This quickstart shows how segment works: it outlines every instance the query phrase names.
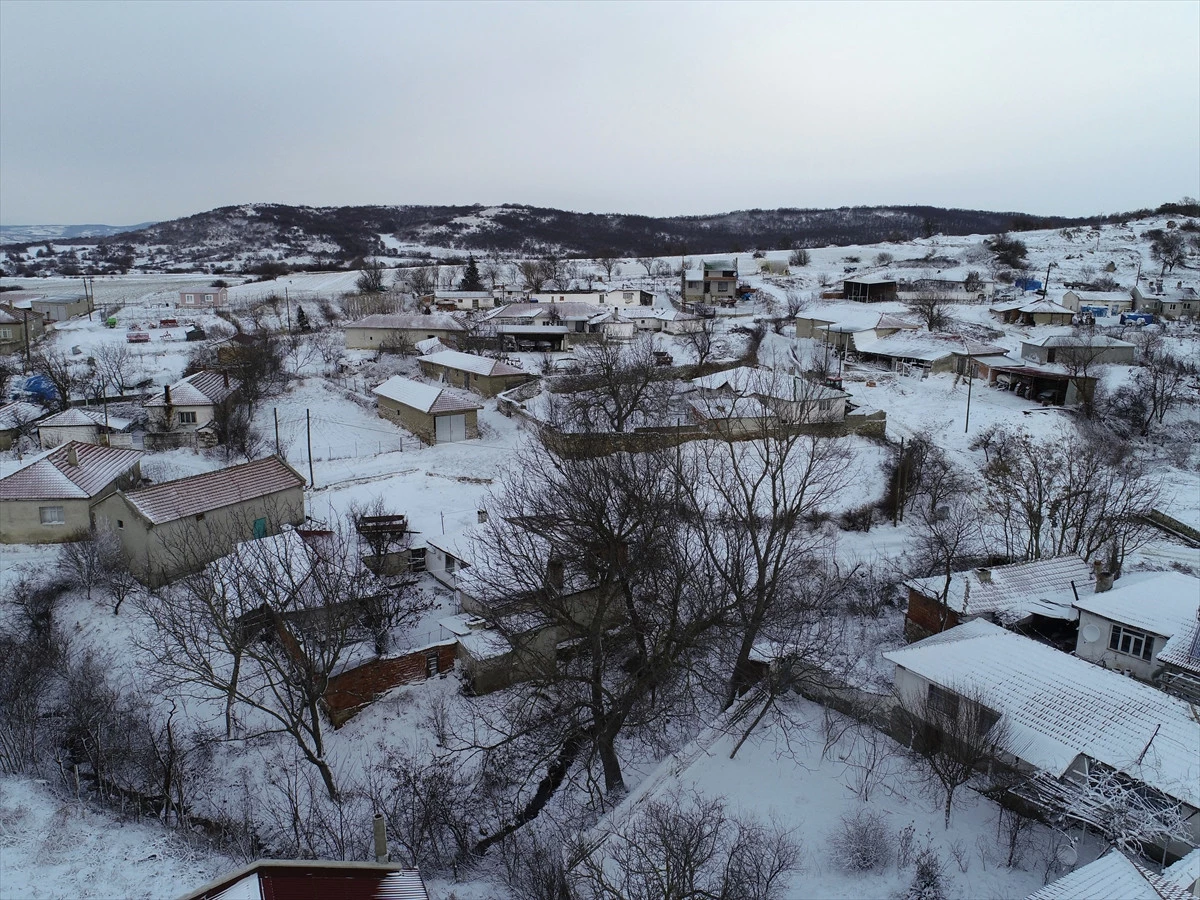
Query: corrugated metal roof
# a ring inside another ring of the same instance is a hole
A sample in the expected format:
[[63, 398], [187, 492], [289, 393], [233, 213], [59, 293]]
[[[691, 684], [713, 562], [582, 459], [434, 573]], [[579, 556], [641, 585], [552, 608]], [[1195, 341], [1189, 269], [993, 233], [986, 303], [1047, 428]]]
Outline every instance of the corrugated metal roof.
[[901, 359], [917, 359], [925, 361], [934, 361], [954, 354], [988, 355], [1005, 353], [1005, 348], [965, 339], [957, 335], [925, 332], [908, 332], [902, 331], [873, 341], [865, 342], [857, 346], [858, 352]]
[[369, 328], [420, 331], [425, 330], [464, 331], [465, 327], [460, 320], [449, 314], [410, 315], [396, 314], [374, 314], [348, 325], [349, 328]]
[[[957, 612], [978, 615], [1006, 610], [1033, 602], [1042, 601], [1057, 604], [1068, 614], [1074, 600], [1072, 580], [1080, 594], [1091, 594], [1094, 589], [1094, 574], [1091, 566], [1084, 560], [1074, 555], [1023, 563], [953, 573], [946, 601], [948, 607]], [[927, 597], [939, 598], [945, 586], [944, 576], [909, 580], [907, 585]], [[969, 608], [964, 610], [964, 601]]]
[[1171, 880], [1153, 873], [1113, 850], [1093, 862], [1066, 875], [1030, 895], [1026, 900], [1194, 900], [1187, 890]]
[[1050, 335], [1021, 342], [1032, 346], [1047, 347], [1124, 348], [1134, 348], [1134, 344], [1104, 335], [1091, 335], [1060, 334], [1056, 335]]
[[124, 494], [127, 501], [151, 523], [160, 524], [296, 487], [303, 487], [306, 481], [279, 457], [271, 456], [237, 466], [166, 482]]
[[884, 653], [885, 659], [951, 691], [978, 693], [982, 702], [1002, 715], [1012, 727], [1013, 736], [1005, 749], [1032, 765], [1055, 776], [1061, 776], [1079, 753], [1109, 766], [1195, 808], [1200, 806], [1200, 724], [1193, 716], [1189, 704], [1145, 684], [1064, 653], [978, 618], [929, 640]]
[[517, 303], [498, 308], [484, 318], [494, 321], [509, 319], [530, 319], [550, 316], [553, 309], [562, 320], [588, 320], [602, 313], [611, 313], [611, 309], [602, 305], [575, 301], [547, 303]]
[[[0, 500], [87, 499], [95, 495], [114, 480], [125, 474], [137, 464], [143, 455], [143, 451], [125, 448], [109, 447], [71, 441], [21, 469], [0, 480]], [[68, 461], [73, 448], [78, 463], [73, 465]]]
[[[240, 381], [221, 372], [201, 371], [170, 385], [171, 405], [178, 406], [201, 406], [218, 404], [226, 399], [240, 387]], [[167, 406], [165, 392], [152, 398], [144, 404], [148, 407]]]
[[88, 427], [97, 425], [95, 421], [78, 409], [72, 408], [48, 417], [38, 423], [39, 428], [48, 427], [74, 427], [81, 426]]
[[419, 382], [399, 376], [394, 376], [372, 390], [374, 394], [425, 413], [439, 413], [483, 409], [480, 405], [450, 392], [444, 388]]
[[483, 376], [517, 375], [524, 374], [522, 370], [497, 360], [490, 359], [472, 354], [450, 350], [446, 350], [420, 357], [419, 362], [426, 362], [452, 369], [469, 372]]

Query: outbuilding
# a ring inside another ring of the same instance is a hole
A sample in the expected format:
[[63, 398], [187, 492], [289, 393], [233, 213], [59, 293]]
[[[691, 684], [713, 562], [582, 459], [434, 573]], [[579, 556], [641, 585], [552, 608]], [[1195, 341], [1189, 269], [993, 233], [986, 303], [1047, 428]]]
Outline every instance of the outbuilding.
[[445, 387], [421, 383], [401, 376], [394, 376], [371, 391], [376, 395], [379, 415], [410, 431], [426, 444], [453, 442], [479, 438], [477, 413], [481, 405]]

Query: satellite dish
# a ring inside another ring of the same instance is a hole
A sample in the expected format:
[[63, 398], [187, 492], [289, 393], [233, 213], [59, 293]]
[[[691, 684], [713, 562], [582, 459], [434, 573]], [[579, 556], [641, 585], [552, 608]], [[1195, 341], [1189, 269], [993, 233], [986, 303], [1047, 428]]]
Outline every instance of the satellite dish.
[[1078, 860], [1078, 853], [1074, 845], [1070, 844], [1066, 844], [1057, 849], [1056, 855], [1057, 860], [1063, 867], [1073, 867]]
[[1081, 632], [1084, 641], [1088, 643], [1092, 643], [1098, 640], [1101, 635], [1101, 630], [1095, 623], [1086, 625]]

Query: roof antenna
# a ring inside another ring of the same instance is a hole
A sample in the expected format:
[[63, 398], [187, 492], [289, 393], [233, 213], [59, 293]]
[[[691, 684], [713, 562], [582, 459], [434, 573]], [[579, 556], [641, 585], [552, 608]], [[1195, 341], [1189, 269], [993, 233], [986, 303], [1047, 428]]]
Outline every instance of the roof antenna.
[[1156, 726], [1154, 731], [1146, 745], [1141, 752], [1138, 757], [1135, 764], [1140, 765], [1149, 748], [1161, 727], [1161, 723], [1156, 725]]

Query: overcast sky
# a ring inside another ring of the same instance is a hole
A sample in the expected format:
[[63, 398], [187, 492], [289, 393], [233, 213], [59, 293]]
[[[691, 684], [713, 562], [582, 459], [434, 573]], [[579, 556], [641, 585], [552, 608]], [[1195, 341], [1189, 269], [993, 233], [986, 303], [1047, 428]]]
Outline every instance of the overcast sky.
[[84, 3], [0, 2], [0, 224], [130, 223], [172, 218], [226, 205], [260, 201], [315, 205], [521, 203], [587, 211], [672, 215], [757, 207], [922, 204], [1079, 215], [1151, 206], [1200, 191], [1200, 3], [597, 3]]

